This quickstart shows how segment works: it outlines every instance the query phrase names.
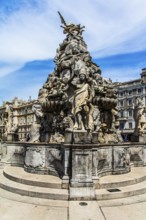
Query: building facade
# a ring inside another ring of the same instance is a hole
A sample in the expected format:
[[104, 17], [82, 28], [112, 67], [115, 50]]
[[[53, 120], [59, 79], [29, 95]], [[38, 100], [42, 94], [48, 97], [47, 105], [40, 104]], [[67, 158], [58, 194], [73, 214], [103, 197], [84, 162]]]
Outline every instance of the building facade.
[[144, 68], [143, 70], [142, 68], [141, 78], [134, 80], [122, 83], [117, 83], [116, 88], [117, 86], [118, 94], [118, 101], [119, 113], [120, 129], [124, 138], [125, 141], [130, 141], [131, 139], [131, 135], [133, 134], [135, 126], [134, 115], [134, 107], [136, 103], [136, 99], [139, 98], [141, 98], [143, 102], [144, 106], [146, 106], [146, 68]]
[[[7, 107], [8, 105], [10, 109], [10, 115], [13, 126], [15, 125], [17, 128], [18, 140], [21, 141], [25, 140], [32, 124], [34, 121], [34, 113], [32, 110], [33, 104], [37, 101], [35, 100], [31, 100], [27, 101], [19, 100], [18, 98], [14, 98], [11, 102], [5, 102], [0, 108], [0, 139], [5, 139], [5, 133], [7, 129], [7, 118], [9, 114], [9, 110], [8, 112]], [[10, 124], [9, 126], [11, 126]]]

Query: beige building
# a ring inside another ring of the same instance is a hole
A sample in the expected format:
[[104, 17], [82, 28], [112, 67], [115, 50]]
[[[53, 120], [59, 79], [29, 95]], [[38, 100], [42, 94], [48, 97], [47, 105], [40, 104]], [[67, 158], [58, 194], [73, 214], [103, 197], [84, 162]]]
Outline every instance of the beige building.
[[6, 125], [7, 121], [6, 120], [7, 114], [8, 114], [6, 109], [8, 104], [12, 109], [12, 113], [11, 116], [12, 124], [17, 126], [18, 130], [17, 132], [18, 134], [18, 140], [21, 141], [25, 139], [30, 130], [30, 127], [34, 120], [34, 114], [32, 111], [32, 107], [35, 101], [36, 100], [31, 100], [27, 101], [19, 100], [18, 98], [14, 98], [11, 102], [5, 102], [0, 108], [0, 138], [3, 139], [4, 139], [4, 135], [6, 131]]
[[118, 99], [119, 113], [120, 125], [120, 129], [125, 139], [126, 140], [130, 140], [131, 134], [133, 133], [135, 126], [135, 122], [133, 117], [134, 112], [134, 108], [135, 102], [137, 97], [140, 97], [143, 101], [145, 107], [146, 105], [146, 68], [144, 68], [143, 70], [142, 68], [141, 78], [134, 80], [122, 83], [117, 83], [116, 88], [117, 86], [118, 92]]

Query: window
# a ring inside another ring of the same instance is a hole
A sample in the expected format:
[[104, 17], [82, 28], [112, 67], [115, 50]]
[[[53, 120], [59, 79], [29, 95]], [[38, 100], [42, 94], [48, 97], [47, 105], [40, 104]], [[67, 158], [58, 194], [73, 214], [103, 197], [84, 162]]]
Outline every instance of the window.
[[124, 103], [122, 99], [120, 102], [120, 106], [123, 106], [123, 102]]
[[129, 122], [129, 129], [132, 129], [132, 122]]
[[119, 125], [120, 130], [123, 130], [124, 128], [124, 123], [120, 123], [120, 127]]
[[132, 117], [132, 110], [129, 110], [129, 117]]
[[32, 123], [34, 120], [34, 116], [32, 116], [31, 121]]
[[128, 105], [132, 105], [132, 99], [129, 99], [128, 101]]
[[129, 95], [132, 95], [132, 91], [130, 89], [129, 91]]
[[142, 90], [141, 89], [140, 87], [138, 90], [138, 94], [140, 94]]
[[31, 113], [31, 108], [28, 108], [27, 111], [29, 113]]
[[121, 118], [125, 117], [124, 116], [124, 112], [123, 111], [119, 112], [121, 113]]
[[28, 117], [27, 120], [28, 124], [30, 121], [30, 117]]
[[136, 89], [133, 89], [133, 95], [137, 94], [136, 93]]
[[27, 117], [24, 118], [24, 123], [27, 124]]

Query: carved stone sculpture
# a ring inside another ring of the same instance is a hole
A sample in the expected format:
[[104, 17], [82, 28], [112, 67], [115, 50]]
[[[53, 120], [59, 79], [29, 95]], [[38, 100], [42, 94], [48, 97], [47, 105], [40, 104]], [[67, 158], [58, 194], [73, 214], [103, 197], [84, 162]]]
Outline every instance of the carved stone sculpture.
[[[98, 138], [96, 138], [99, 143], [117, 143], [119, 139], [119, 133], [117, 129], [118, 119], [117, 98], [117, 94], [111, 80], [106, 79], [101, 76], [101, 71], [98, 65], [93, 62], [89, 52], [88, 52], [86, 43], [84, 42], [82, 34], [84, 30], [84, 26], [72, 24], [74, 23], [67, 24], [61, 14], [59, 13], [61, 19], [63, 31], [66, 36], [65, 40], [58, 47], [54, 61], [56, 65], [53, 72], [48, 77], [45, 83], [39, 92], [38, 100], [43, 112], [43, 118], [47, 119], [47, 123], [41, 123], [41, 130], [46, 134], [48, 134], [48, 140], [46, 140], [46, 136], [44, 136], [43, 140], [57, 143], [64, 141], [65, 133], [67, 130], [74, 133], [81, 131], [80, 133], [87, 132], [91, 137], [93, 132], [97, 134]], [[90, 139], [92, 143], [92, 137]]]
[[87, 81], [87, 70], [83, 68], [82, 68], [79, 73], [79, 80], [76, 85], [76, 89], [74, 93], [72, 109], [72, 112], [74, 116], [75, 122], [74, 126], [74, 130], [93, 130], [93, 107], [91, 101], [92, 103], [92, 94], [91, 89]]
[[134, 113], [135, 127], [134, 134], [136, 135], [140, 135], [144, 133], [144, 129], [146, 125], [146, 120], [144, 115], [146, 112], [146, 110], [144, 106], [143, 101], [139, 98], [136, 99], [136, 104], [134, 109]]
[[10, 134], [11, 129], [13, 126], [13, 109], [12, 104], [7, 102], [5, 106], [4, 122], [5, 126], [5, 133], [4, 134], [6, 138], [9, 132]]
[[41, 122], [43, 115], [41, 108], [41, 106], [40, 105], [36, 103], [36, 104], [33, 105], [32, 110], [35, 114], [34, 117], [35, 117], [34, 121], [31, 126], [30, 131], [29, 137], [27, 137], [29, 142], [38, 142], [40, 141], [40, 137], [41, 133], [40, 132]]

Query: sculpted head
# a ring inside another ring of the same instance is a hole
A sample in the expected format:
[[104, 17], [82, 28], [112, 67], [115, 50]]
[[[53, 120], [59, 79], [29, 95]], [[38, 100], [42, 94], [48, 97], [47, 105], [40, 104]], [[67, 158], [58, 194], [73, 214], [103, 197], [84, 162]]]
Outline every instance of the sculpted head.
[[87, 73], [85, 68], [82, 68], [79, 73], [79, 78], [81, 82], [82, 82], [86, 80], [86, 75]]

